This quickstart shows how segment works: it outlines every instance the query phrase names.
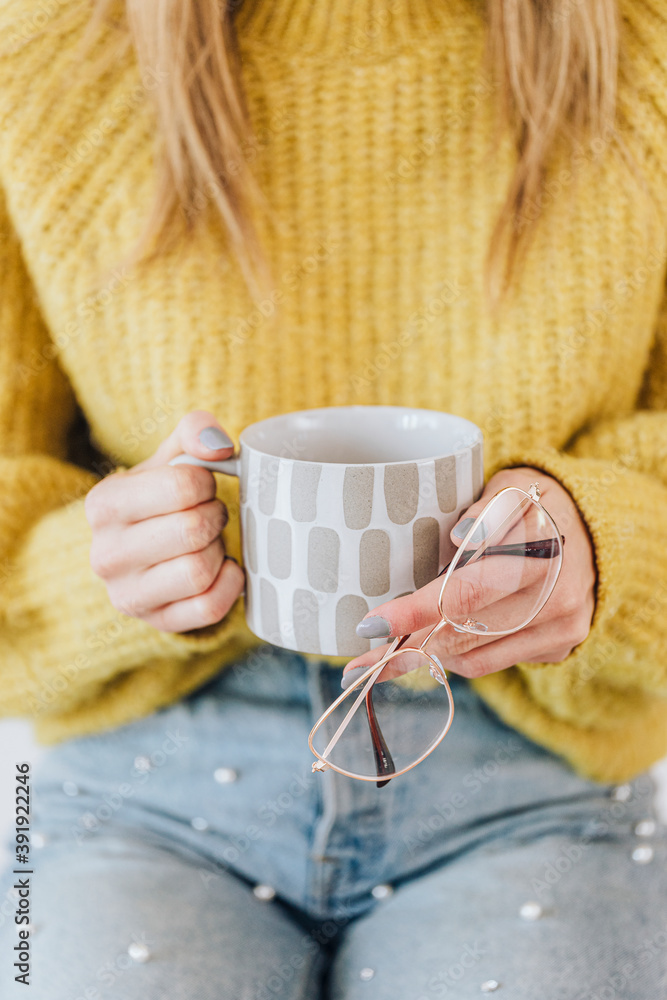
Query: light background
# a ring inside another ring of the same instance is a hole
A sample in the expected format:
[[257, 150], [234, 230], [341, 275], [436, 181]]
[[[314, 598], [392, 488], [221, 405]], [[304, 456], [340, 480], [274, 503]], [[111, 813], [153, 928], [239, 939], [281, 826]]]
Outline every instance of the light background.
[[[34, 765], [41, 752], [32, 739], [31, 725], [27, 720], [11, 720], [0, 721], [0, 872], [9, 862], [9, 855], [4, 839], [10, 835], [14, 813], [14, 788], [15, 764], [26, 761]], [[653, 773], [658, 780], [659, 788], [657, 804], [662, 819], [667, 823], [667, 758], [653, 768]]]

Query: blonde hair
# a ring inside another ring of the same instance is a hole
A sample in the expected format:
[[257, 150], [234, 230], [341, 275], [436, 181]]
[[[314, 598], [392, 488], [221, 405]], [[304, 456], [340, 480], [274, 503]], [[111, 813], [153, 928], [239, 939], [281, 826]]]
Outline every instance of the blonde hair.
[[[159, 252], [180, 209], [191, 225], [201, 212], [201, 191], [207, 191], [223, 223], [252, 295], [267, 285], [269, 272], [252, 218], [253, 207], [266, 205], [243, 151], [252, 130], [242, 90], [233, 14], [243, 0], [123, 0], [130, 35], [142, 73], [160, 64], [170, 67], [163, 84], [153, 90], [161, 144], [159, 188], [139, 248], [139, 256]], [[550, 154], [559, 136], [571, 143], [614, 133], [619, 40], [618, 14], [615, 0], [488, 0], [488, 59], [499, 88], [499, 125], [512, 130], [518, 159], [489, 244], [486, 266], [486, 291], [494, 302], [504, 295], [527, 242], [532, 225], [525, 226], [525, 206], [538, 206]], [[110, 21], [117, 0], [95, 0], [91, 31]]]

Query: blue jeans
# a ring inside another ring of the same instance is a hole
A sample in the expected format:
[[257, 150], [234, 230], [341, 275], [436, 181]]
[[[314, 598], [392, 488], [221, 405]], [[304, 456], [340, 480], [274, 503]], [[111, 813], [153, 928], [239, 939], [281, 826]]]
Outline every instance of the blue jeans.
[[[39, 1000], [313, 1000], [434, 1000], [441, 997], [471, 1000], [489, 992], [514, 1000], [658, 1000], [667, 990], [667, 840], [653, 810], [653, 784], [647, 775], [617, 789], [575, 775], [564, 762], [501, 723], [461, 678], [450, 677], [457, 713], [442, 745], [418, 767], [381, 788], [330, 772], [312, 775], [307, 736], [315, 718], [340, 692], [341, 670], [265, 644], [179, 703], [117, 730], [66, 742], [48, 752], [35, 770], [33, 827], [42, 848], [33, 847], [31, 992], [15, 982], [12, 964], [18, 930], [3, 905], [0, 932], [0, 997]], [[419, 724], [406, 703], [405, 726]], [[15, 876], [6, 874], [3, 895]]]

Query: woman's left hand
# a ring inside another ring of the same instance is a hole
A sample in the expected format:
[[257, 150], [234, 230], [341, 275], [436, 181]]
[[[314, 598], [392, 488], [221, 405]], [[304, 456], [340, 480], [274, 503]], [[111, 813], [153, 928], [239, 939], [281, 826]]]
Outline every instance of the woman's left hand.
[[[557, 481], [538, 470], [529, 468], [514, 468], [499, 472], [489, 480], [480, 499], [465, 512], [464, 518], [476, 517], [493, 495], [506, 486], [517, 486], [527, 490], [531, 483], [538, 482], [541, 492], [541, 503], [551, 515], [565, 539], [562, 568], [552, 595], [536, 618], [521, 631], [502, 637], [485, 639], [444, 629], [433, 637], [426, 648], [439, 658], [444, 668], [472, 679], [504, 669], [521, 662], [557, 663], [565, 659], [588, 635], [595, 606], [596, 574], [592, 544], [586, 527], [571, 496]], [[440, 618], [437, 603], [442, 580], [437, 578], [414, 593], [392, 600], [373, 609], [365, 618], [383, 618], [390, 628], [375, 634], [393, 636], [409, 634], [408, 645], [417, 647]], [[379, 660], [390, 646], [386, 644], [356, 658], [346, 665], [345, 674], [358, 667], [366, 668]], [[461, 540], [452, 534], [454, 544], [459, 545]]]

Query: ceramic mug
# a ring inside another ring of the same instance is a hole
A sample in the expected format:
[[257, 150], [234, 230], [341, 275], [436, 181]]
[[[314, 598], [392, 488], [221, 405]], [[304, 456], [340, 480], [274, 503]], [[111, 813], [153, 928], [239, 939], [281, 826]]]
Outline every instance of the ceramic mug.
[[246, 585], [246, 621], [254, 635], [272, 644], [303, 653], [353, 657], [386, 641], [358, 638], [354, 628], [370, 610], [389, 600], [418, 589], [437, 576], [455, 551], [448, 534], [464, 510], [480, 496], [483, 488], [482, 432], [464, 418], [437, 411], [405, 407], [356, 405], [313, 409], [278, 415], [247, 426], [241, 433], [239, 454], [223, 461], [207, 461], [182, 453], [168, 464], [190, 463], [240, 478], [240, 518]]

